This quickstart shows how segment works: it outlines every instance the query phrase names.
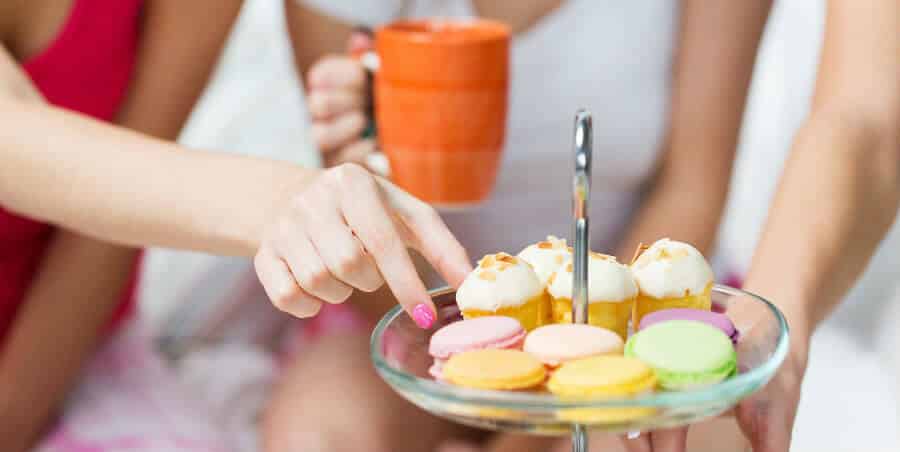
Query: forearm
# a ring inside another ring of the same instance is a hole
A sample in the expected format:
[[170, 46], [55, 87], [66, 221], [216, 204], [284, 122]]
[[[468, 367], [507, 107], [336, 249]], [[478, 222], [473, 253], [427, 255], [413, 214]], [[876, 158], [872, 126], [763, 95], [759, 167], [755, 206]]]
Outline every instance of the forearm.
[[298, 190], [317, 172], [273, 161], [198, 151], [180, 152], [177, 145], [112, 126], [36, 102], [6, 102], [0, 106], [0, 117], [4, 118], [0, 146], [0, 201], [9, 210], [121, 244], [165, 246], [226, 254], [248, 255], [254, 253], [265, 219], [287, 190]]
[[304, 81], [307, 73], [316, 61], [327, 54], [339, 54], [344, 53], [352, 30], [352, 25], [317, 11], [304, 4], [301, 0], [284, 0], [284, 7], [289, 36], [292, 43], [294, 58], [298, 73]]
[[709, 253], [712, 249], [724, 206], [727, 187], [694, 187], [692, 183], [680, 186], [657, 185], [650, 190], [632, 222], [627, 234], [617, 250], [617, 257], [624, 262], [630, 262], [639, 243], [649, 244], [656, 240], [666, 237], [692, 244], [703, 253]]
[[866, 266], [869, 259], [896, 217], [900, 195], [900, 156], [896, 132], [889, 126], [882, 127], [845, 115], [824, 111], [813, 116], [798, 134], [769, 214], [769, 218], [746, 281], [747, 288], [770, 298], [785, 311], [798, 340], [803, 341], [840, 301]]
[[620, 258], [631, 259], [637, 244], [651, 242], [664, 236], [694, 244], [701, 252], [709, 253], [713, 246], [727, 196], [731, 171], [748, 89], [759, 42], [768, 14], [771, 1], [709, 3], [701, 0], [682, 2], [680, 28], [673, 74], [673, 86], [669, 128], [660, 167], [630, 228], [618, 251]]
[[184, 149], [170, 142], [152, 138], [174, 139], [203, 87], [242, 2], [215, 0], [184, 2], [176, 0], [147, 0], [143, 13], [141, 43], [131, 88], [116, 120], [122, 125], [142, 132], [132, 132], [49, 106], [7, 52], [0, 46], [0, 205], [8, 209], [106, 240], [129, 245], [159, 245], [228, 254], [250, 254], [255, 251], [262, 222], [285, 188], [299, 188], [314, 173], [281, 163], [201, 152], [170, 152]]
[[70, 232], [59, 230], [48, 247], [40, 271], [33, 281], [0, 356], [0, 436], [3, 440], [4, 450], [25, 451], [48, 424], [76, 380], [83, 365], [97, 346], [102, 331], [122, 296], [134, 268], [137, 251], [101, 243]]

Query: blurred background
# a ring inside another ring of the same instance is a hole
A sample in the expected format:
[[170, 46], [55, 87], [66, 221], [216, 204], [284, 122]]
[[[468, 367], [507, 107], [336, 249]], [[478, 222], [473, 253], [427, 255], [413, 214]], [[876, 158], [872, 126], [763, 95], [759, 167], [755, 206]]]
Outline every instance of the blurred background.
[[[896, 437], [898, 370], [897, 347], [900, 343], [896, 325], [900, 322], [900, 229], [896, 224], [863, 278], [814, 340], [810, 367], [804, 391], [818, 396], [807, 396], [798, 421], [794, 449], [798, 451], [841, 450], [900, 450]], [[301, 84], [293, 67], [280, 0], [247, 0], [213, 80], [181, 138], [186, 145], [273, 157], [308, 165], [318, 165], [318, 155], [309, 138], [309, 125]], [[737, 270], [746, 270], [794, 132], [806, 114], [814, 78], [823, 25], [823, 3], [818, 0], [777, 1], [761, 48], [742, 134], [725, 221], [720, 231], [718, 260]], [[254, 287], [252, 270], [247, 261], [163, 250], [149, 252], [141, 293], [143, 312], [162, 339], [201, 334], [210, 322], [210, 313], [219, 313], [237, 297], [259, 299], [247, 315], [259, 316], [259, 324], [279, 321]], [[873, 377], [880, 384], [859, 386], [848, 385], [860, 371]]]

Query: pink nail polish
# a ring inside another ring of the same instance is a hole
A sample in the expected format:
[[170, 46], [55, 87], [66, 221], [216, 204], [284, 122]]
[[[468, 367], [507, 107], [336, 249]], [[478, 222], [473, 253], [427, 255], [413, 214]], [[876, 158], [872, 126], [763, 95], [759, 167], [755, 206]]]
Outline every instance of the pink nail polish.
[[425, 329], [430, 328], [434, 324], [435, 320], [435, 315], [433, 312], [426, 304], [422, 303], [414, 307], [413, 312], [413, 318], [416, 323], [420, 328]]

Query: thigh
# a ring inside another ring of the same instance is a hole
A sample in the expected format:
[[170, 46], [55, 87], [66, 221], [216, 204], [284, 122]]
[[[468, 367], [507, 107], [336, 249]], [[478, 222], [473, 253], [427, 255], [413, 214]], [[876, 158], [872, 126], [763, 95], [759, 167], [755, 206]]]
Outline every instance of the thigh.
[[374, 452], [428, 451], [448, 438], [472, 438], [472, 431], [430, 416], [396, 395], [377, 375], [372, 367], [368, 354], [368, 331], [362, 332], [337, 332], [318, 338], [299, 353], [284, 374], [266, 413], [263, 430], [265, 449], [270, 451], [291, 450], [306, 450], [312, 446], [327, 452], [347, 452], [364, 450]]

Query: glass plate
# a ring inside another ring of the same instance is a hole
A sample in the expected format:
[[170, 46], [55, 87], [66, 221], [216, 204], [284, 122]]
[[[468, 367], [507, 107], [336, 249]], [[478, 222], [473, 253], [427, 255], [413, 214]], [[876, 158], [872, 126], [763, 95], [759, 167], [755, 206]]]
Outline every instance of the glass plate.
[[455, 304], [455, 290], [441, 289], [431, 292], [438, 309], [438, 319], [433, 329], [422, 330], [397, 306], [385, 315], [377, 325], [371, 338], [370, 351], [377, 372], [399, 394], [422, 409], [455, 422], [488, 429], [550, 435], [571, 434], [574, 426], [579, 425], [591, 430], [619, 433], [642, 431], [686, 425], [724, 412], [765, 385], [770, 380], [785, 358], [788, 350], [788, 328], [783, 315], [772, 303], [756, 295], [726, 286], [716, 285], [712, 291], [713, 309], [728, 315], [741, 333], [737, 348], [739, 373], [730, 379], [715, 385], [689, 391], [652, 393], [631, 398], [615, 398], [564, 400], [546, 392], [515, 392], [469, 389], [435, 381], [427, 374], [433, 360], [427, 352], [431, 334], [439, 328], [461, 318]]

